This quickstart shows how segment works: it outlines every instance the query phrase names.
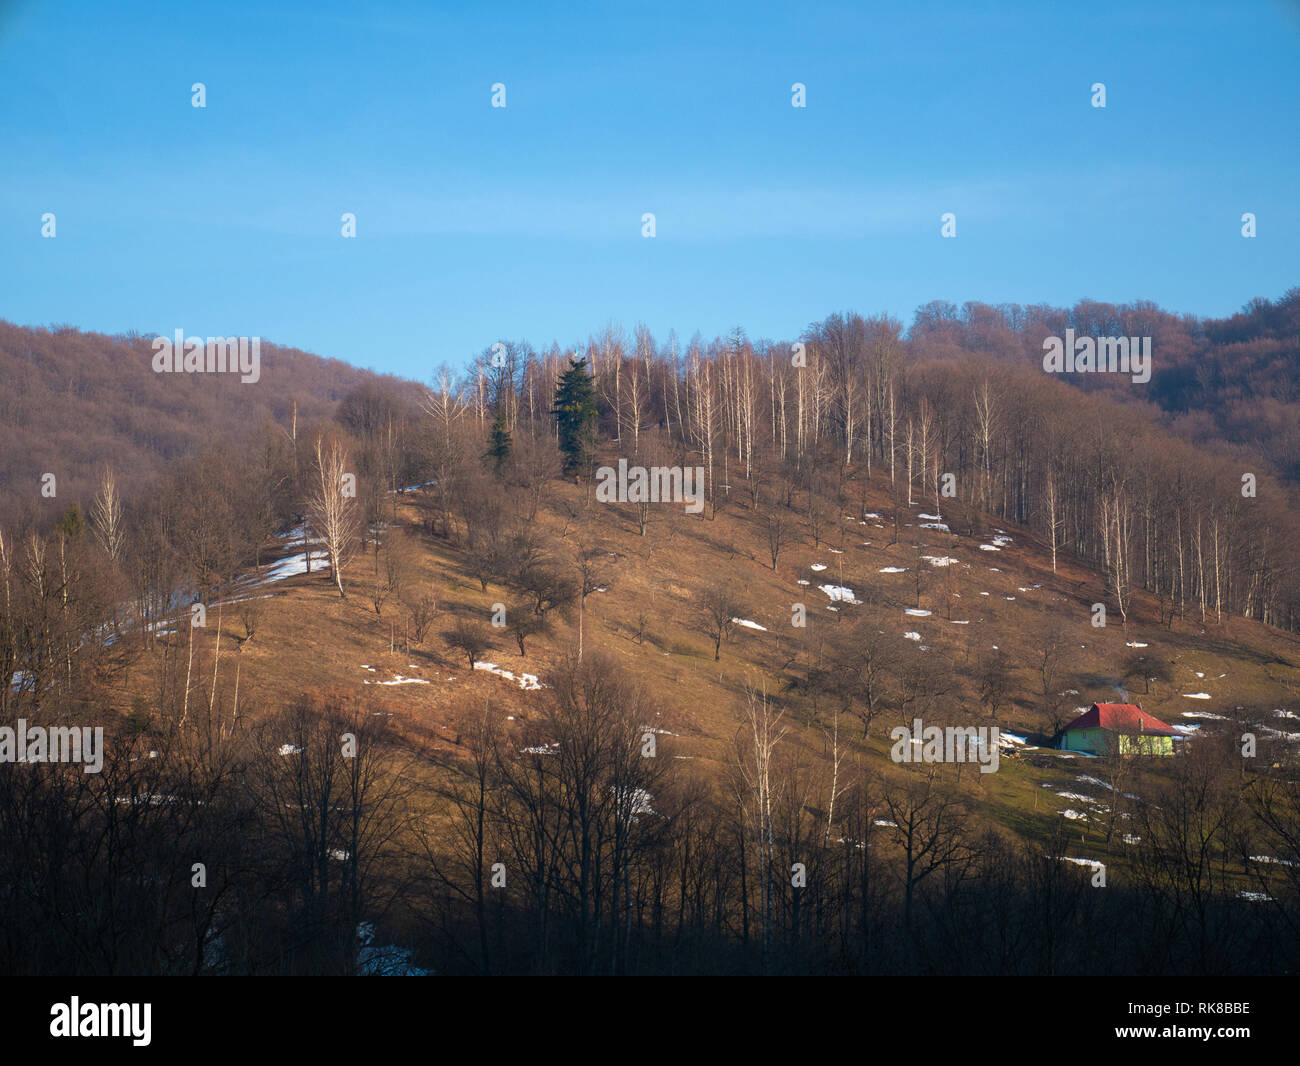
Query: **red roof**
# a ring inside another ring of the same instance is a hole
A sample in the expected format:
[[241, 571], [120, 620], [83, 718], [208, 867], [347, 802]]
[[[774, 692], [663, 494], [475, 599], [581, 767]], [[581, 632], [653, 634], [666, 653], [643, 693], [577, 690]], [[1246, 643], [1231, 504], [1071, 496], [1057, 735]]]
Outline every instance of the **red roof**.
[[1170, 726], [1132, 704], [1104, 703], [1094, 703], [1089, 710], [1064, 727], [1063, 732], [1093, 728], [1100, 728], [1127, 735], [1178, 736]]

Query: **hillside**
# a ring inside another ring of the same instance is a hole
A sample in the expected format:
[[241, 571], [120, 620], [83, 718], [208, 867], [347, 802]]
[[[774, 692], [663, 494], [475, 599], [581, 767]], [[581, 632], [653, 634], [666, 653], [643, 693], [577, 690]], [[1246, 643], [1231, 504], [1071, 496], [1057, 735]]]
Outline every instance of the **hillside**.
[[[172, 462], [148, 490], [118, 500], [101, 486], [86, 517], [52, 500], [41, 534], [8, 524], [0, 542], [0, 715], [42, 725], [103, 723], [107, 740], [102, 774], [63, 764], [0, 778], [0, 866], [15, 882], [0, 921], [27, 914], [34, 937], [1, 945], [9, 972], [372, 973], [380, 934], [385, 968], [444, 973], [1278, 973], [1293, 967], [1300, 900], [1300, 651], [1289, 488], [1267, 477], [1247, 500], [1231, 463], [1196, 451], [1124, 404], [991, 362], [905, 361], [884, 329], [838, 347], [815, 336], [806, 368], [734, 341], [693, 349], [687, 368], [593, 342], [595, 369], [522, 350], [413, 406], [379, 386], [358, 388], [290, 444], [283, 432]], [[1131, 701], [1178, 732], [1172, 757], [1090, 756], [1053, 747], [1057, 731], [1093, 702]], [[700, 466], [697, 501], [609, 502], [598, 487], [618, 465]], [[900, 757], [896, 727], [998, 728], [997, 762]], [[66, 933], [52, 915], [68, 909], [133, 931], [116, 940]], [[195, 898], [187, 878], [198, 854], [216, 891]], [[143, 895], [119, 891], [140, 877], [161, 887]]]
[[332, 419], [341, 400], [364, 384], [389, 387], [418, 401], [418, 392], [408, 383], [294, 349], [263, 342], [260, 347], [260, 376], [256, 382], [242, 383], [237, 375], [154, 373], [152, 336], [107, 336], [65, 328], [45, 329], [22, 327], [0, 320], [0, 491], [0, 509], [18, 525], [40, 513], [40, 475], [54, 471], [62, 498], [90, 501], [105, 462], [112, 464], [122, 490], [133, 496], [165, 471], [169, 463], [198, 455], [204, 448], [244, 443], [268, 422], [288, 430], [296, 403], [298, 421], [304, 426]]
[[1254, 299], [1240, 313], [1220, 320], [1170, 313], [1145, 300], [1121, 305], [1081, 299], [1073, 308], [967, 303], [960, 308], [940, 300], [919, 308], [909, 331], [912, 351], [921, 358], [953, 359], [975, 355], [1029, 368], [1041, 367], [1044, 339], [1073, 328], [1079, 336], [1151, 337], [1152, 345], [1151, 380], [1135, 387], [1123, 375], [1067, 374], [1063, 378], [1081, 390], [1105, 393], [1109, 398], [1144, 410], [1150, 418], [1201, 448], [1219, 454], [1264, 460], [1273, 472], [1293, 482], [1300, 481], [1300, 288], [1292, 288], [1276, 300]]

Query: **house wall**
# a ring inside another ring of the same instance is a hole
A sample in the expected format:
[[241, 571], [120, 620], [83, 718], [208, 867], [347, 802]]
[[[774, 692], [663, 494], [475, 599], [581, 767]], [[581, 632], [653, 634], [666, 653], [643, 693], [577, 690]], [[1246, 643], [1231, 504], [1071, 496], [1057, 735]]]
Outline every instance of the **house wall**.
[[1104, 731], [1096, 727], [1069, 731], [1063, 735], [1062, 749], [1066, 750], [1081, 751], [1096, 754], [1104, 754], [1106, 750]]
[[[1106, 755], [1109, 751], [1108, 732], [1098, 727], [1068, 731], [1062, 735], [1061, 750], [1081, 751], [1096, 755]], [[1173, 753], [1173, 739], [1169, 737], [1119, 735], [1120, 754], [1169, 755]]]
[[1120, 736], [1120, 749], [1122, 754], [1163, 755], [1173, 754], [1173, 741], [1171, 737], [1155, 736]]

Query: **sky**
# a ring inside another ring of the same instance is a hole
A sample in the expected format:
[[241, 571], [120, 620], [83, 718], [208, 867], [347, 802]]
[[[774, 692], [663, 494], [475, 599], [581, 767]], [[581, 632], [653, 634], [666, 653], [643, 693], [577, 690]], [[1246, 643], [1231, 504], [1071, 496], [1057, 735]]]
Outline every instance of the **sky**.
[[[891, 314], [905, 322], [928, 300], [1071, 304], [1078, 300], [1152, 300], [1170, 310], [1218, 317], [1299, 284], [1300, 0], [1239, 3], [634, 3], [121, 3], [0, 0], [0, 319], [111, 332], [253, 336], [423, 381], [505, 339], [574, 346], [611, 323], [710, 339], [741, 325], [752, 339], [790, 339], [834, 310]], [[1256, 215], [1257, 237], [1242, 238], [1243, 213]], [[941, 236], [943, 214], [955, 214], [955, 238]], [[343, 213], [355, 215], [356, 237], [342, 237]], [[1105, 84], [1106, 108], [1092, 107], [1096, 82]], [[792, 107], [794, 83], [804, 84], [806, 107]], [[44, 215], [55, 214], [55, 237], [42, 237]], [[194, 107], [192, 85], [202, 82], [206, 107]], [[643, 236], [644, 214], [654, 213], [655, 236]], [[506, 107], [491, 106], [499, 82]]]

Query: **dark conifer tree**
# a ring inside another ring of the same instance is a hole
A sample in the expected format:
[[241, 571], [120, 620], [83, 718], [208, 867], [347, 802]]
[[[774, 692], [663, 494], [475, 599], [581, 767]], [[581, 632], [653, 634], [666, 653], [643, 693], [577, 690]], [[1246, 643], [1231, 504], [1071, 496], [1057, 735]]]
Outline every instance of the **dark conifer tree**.
[[586, 360], [575, 355], [558, 383], [553, 413], [557, 419], [560, 449], [564, 457], [564, 471], [566, 475], [577, 475], [590, 462], [594, 452], [597, 418], [593, 377], [587, 371]]

